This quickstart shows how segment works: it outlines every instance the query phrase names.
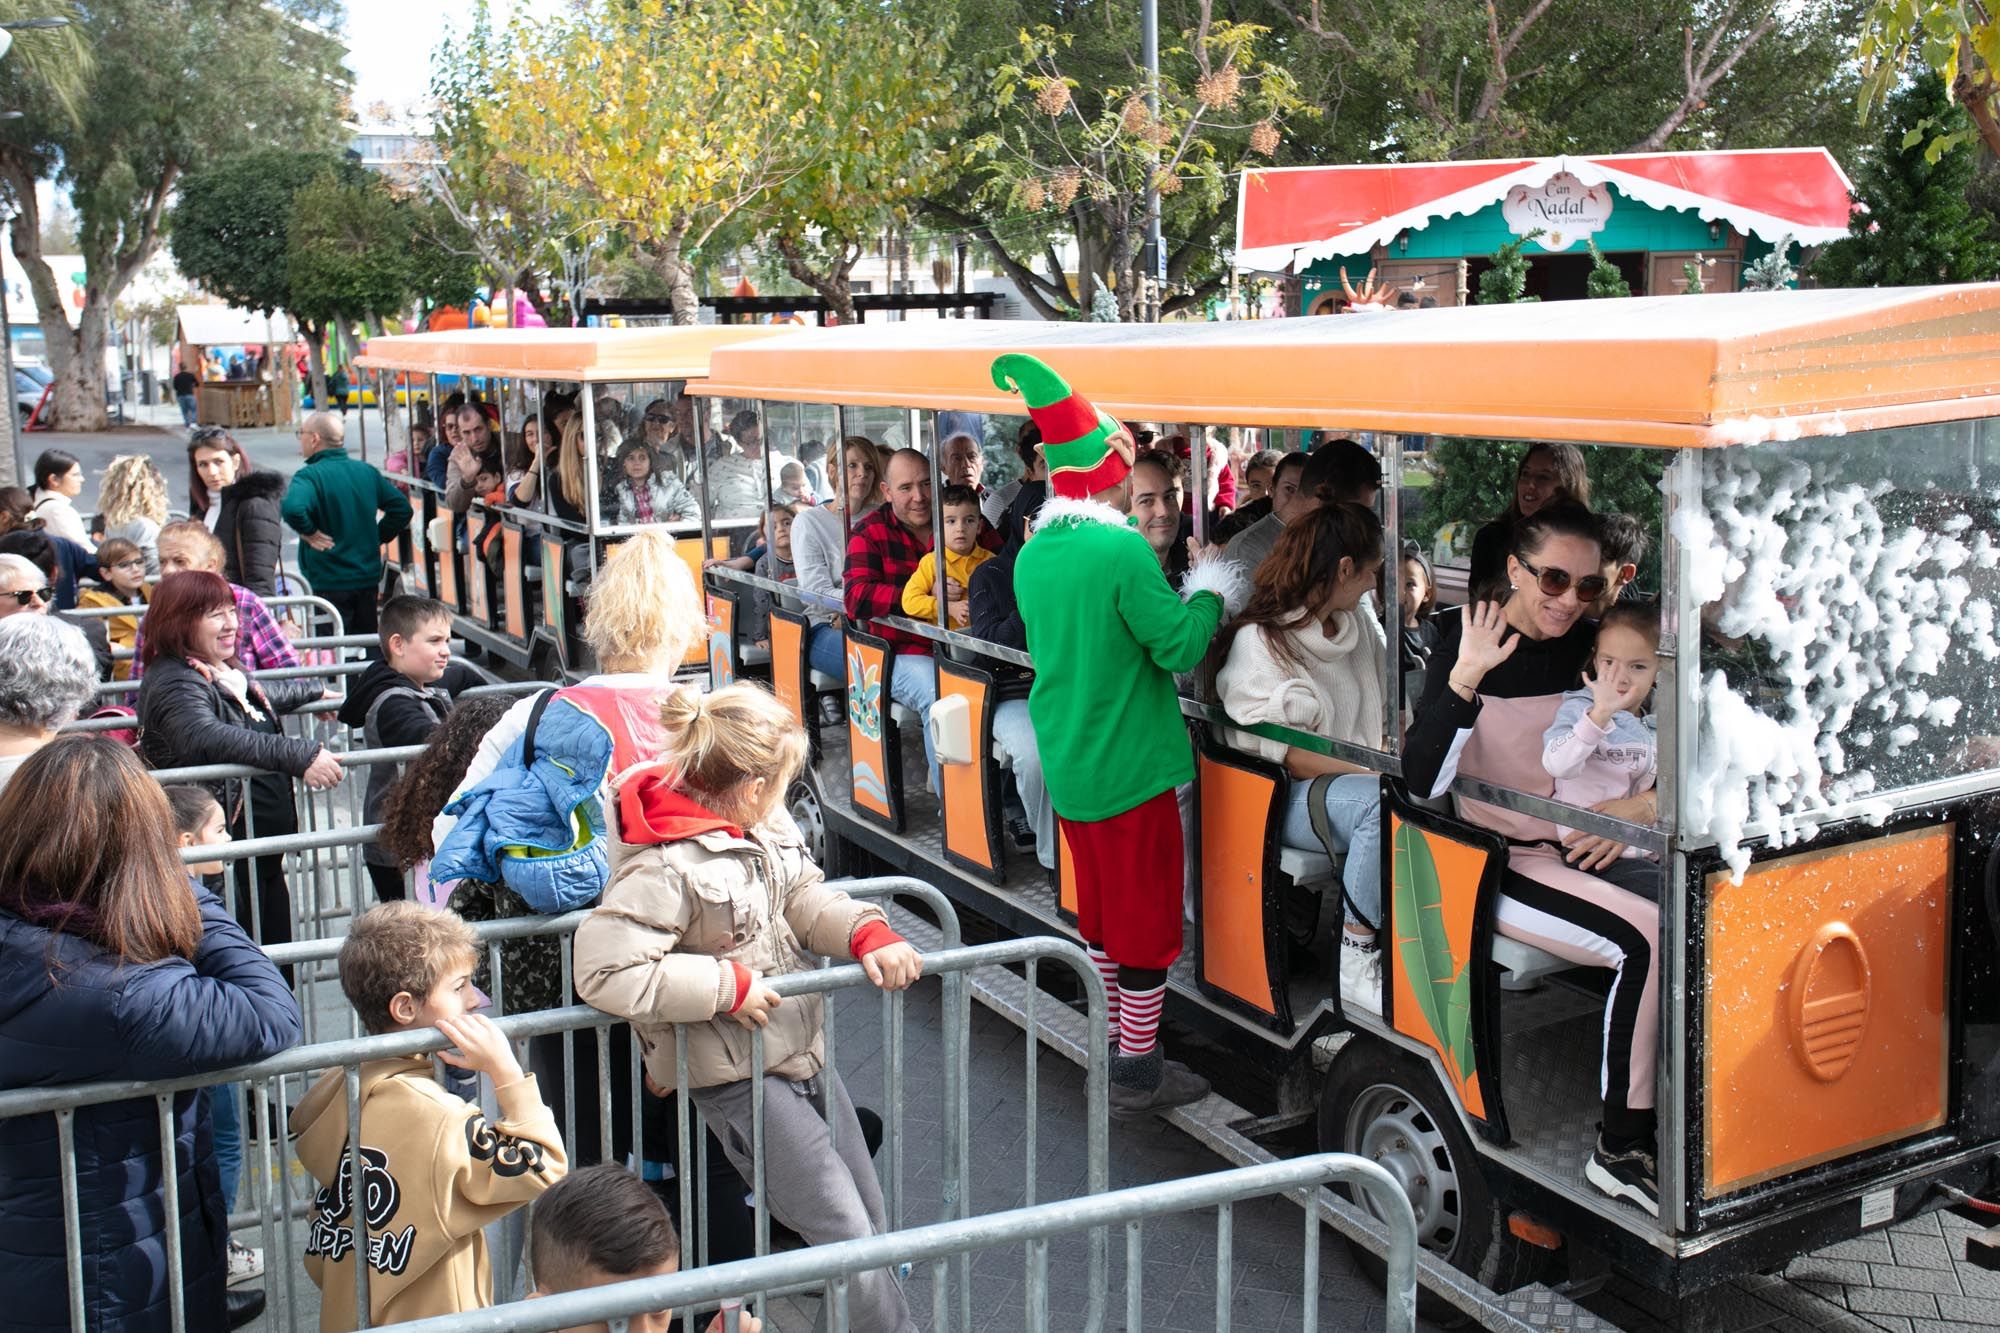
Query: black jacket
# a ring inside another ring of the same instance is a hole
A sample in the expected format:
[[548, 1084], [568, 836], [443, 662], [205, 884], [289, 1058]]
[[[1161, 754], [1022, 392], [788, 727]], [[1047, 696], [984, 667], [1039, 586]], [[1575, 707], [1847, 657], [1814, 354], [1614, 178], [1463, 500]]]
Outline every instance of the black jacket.
[[[422, 688], [383, 661], [377, 661], [352, 685], [337, 717], [345, 726], [363, 730], [362, 744], [371, 749], [427, 744], [447, 716], [459, 692], [488, 682], [478, 670], [460, 662], [452, 662], [438, 682]], [[364, 820], [371, 824], [381, 822], [385, 798], [402, 771], [401, 764], [375, 764], [368, 767], [364, 800]], [[393, 860], [372, 842], [364, 846], [364, 862], [389, 866]]]
[[976, 637], [1016, 651], [1027, 651], [1025, 632], [1014, 592], [1014, 565], [1021, 546], [1018, 541], [1010, 544], [992, 559], [985, 561], [974, 570], [968, 588], [970, 615], [969, 632]]
[[1017, 545], [1026, 538], [1028, 525], [1044, 503], [1048, 494], [1046, 481], [1024, 478], [1002, 518], [1000, 530], [1004, 548]]
[[214, 532], [223, 545], [226, 579], [267, 599], [277, 594], [276, 573], [285, 532], [279, 509], [288, 481], [282, 474], [269, 470], [251, 472], [221, 491], [220, 508]]
[[[160, 657], [147, 666], [137, 704], [141, 755], [151, 768], [162, 769], [217, 764], [242, 764], [262, 769], [275, 776], [252, 782], [259, 837], [292, 832], [297, 816], [291, 800], [291, 780], [302, 777], [322, 746], [281, 734], [275, 714], [293, 711], [321, 695], [323, 682], [311, 678], [250, 682], [251, 692], [265, 696], [267, 721], [253, 721], [223, 686], [211, 682], [184, 660]], [[238, 820], [242, 798], [240, 779], [208, 783], [234, 824]]]
[[[195, 886], [204, 931], [193, 957], [132, 966], [84, 939], [0, 910], [0, 1089], [113, 1079], [163, 1080], [204, 1073], [274, 1056], [300, 1040], [301, 1014], [281, 975], [211, 893]], [[181, 1229], [182, 1279], [189, 1330], [223, 1328], [227, 1228], [207, 1111], [198, 1091], [172, 1093], [173, 1153], [162, 1158], [157, 1106], [150, 1096], [78, 1109], [73, 1125], [86, 1326], [123, 1333], [165, 1333], [169, 1326], [166, 1172], [174, 1172]], [[65, 1281], [59, 1143], [54, 1116], [30, 1115], [0, 1122], [0, 1251], [8, 1255], [7, 1329], [54, 1332], [71, 1328]]]

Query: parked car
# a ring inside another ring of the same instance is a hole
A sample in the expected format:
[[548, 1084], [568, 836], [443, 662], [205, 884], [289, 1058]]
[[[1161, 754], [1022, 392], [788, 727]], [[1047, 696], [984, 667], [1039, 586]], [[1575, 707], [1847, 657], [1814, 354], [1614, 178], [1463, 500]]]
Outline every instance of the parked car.
[[17, 364], [14, 369], [14, 388], [19, 421], [25, 425], [41, 400], [44, 390], [53, 378], [51, 372], [40, 366]]

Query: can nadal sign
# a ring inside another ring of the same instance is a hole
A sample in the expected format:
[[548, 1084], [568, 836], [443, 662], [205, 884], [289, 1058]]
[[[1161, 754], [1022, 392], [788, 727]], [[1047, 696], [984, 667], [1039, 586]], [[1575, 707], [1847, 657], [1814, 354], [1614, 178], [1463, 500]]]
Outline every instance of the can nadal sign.
[[1544, 233], [1537, 241], [1544, 250], [1561, 251], [1604, 228], [1612, 214], [1613, 200], [1608, 185], [1587, 186], [1572, 173], [1556, 173], [1540, 186], [1515, 185], [1502, 203], [1503, 218], [1514, 235], [1523, 235], [1540, 227]]

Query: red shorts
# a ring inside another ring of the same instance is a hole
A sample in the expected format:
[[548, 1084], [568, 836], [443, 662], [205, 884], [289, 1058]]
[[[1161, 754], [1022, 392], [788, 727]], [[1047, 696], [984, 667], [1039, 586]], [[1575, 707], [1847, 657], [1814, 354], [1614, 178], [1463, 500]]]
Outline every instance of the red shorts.
[[1076, 883], [1080, 934], [1087, 943], [1102, 950], [1116, 963], [1136, 968], [1165, 969], [1181, 954], [1183, 940], [1183, 839], [1176, 792], [1170, 789], [1128, 811], [1101, 821], [1075, 822], [1059, 818], [1061, 835], [1067, 840]]

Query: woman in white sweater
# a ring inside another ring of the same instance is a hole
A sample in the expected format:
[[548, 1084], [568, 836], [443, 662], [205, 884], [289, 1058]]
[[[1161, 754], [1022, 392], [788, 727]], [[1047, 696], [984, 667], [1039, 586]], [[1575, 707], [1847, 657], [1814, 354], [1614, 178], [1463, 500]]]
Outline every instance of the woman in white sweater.
[[[1226, 660], [1217, 681], [1223, 707], [1232, 719], [1245, 724], [1267, 723], [1373, 749], [1381, 749], [1386, 641], [1380, 622], [1364, 602], [1377, 583], [1384, 560], [1382, 526], [1372, 511], [1350, 504], [1331, 504], [1289, 524], [1270, 557], [1260, 565], [1250, 606], [1225, 632]], [[1345, 855], [1343, 885], [1347, 908], [1340, 969], [1343, 1001], [1380, 1013], [1381, 969], [1375, 929], [1381, 918], [1380, 782], [1374, 772], [1326, 755], [1245, 733], [1232, 733], [1231, 743], [1284, 765], [1292, 780], [1280, 838], [1284, 845]], [[1315, 829], [1316, 812], [1325, 833]]]
[[[794, 519], [791, 541], [798, 588], [838, 607], [842, 602], [848, 528], [859, 521], [879, 501], [883, 467], [881, 449], [865, 436], [847, 436], [842, 444], [842, 484], [840, 497], [832, 505], [801, 510]], [[836, 679], [845, 679], [843, 636], [833, 611], [812, 615], [813, 625], [808, 643], [808, 658], [812, 668]]]

